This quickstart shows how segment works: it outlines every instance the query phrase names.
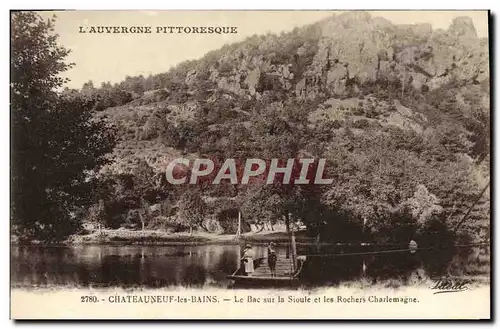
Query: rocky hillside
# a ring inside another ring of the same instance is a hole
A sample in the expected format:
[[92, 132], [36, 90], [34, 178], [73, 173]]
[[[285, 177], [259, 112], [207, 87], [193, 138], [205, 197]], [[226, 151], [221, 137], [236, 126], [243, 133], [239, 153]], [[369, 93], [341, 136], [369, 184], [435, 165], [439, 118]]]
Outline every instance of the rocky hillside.
[[[158, 174], [173, 157], [205, 155], [216, 157], [296, 156], [302, 154], [334, 157], [347, 152], [336, 168], [331, 169], [334, 175], [339, 175], [337, 191], [346, 191], [343, 195], [329, 194], [337, 205], [362, 194], [361, 185], [374, 185], [374, 180], [385, 180], [398, 196], [388, 196], [379, 202], [398, 204], [411, 197], [418, 184], [423, 184], [442, 201], [446, 213], [457, 220], [469, 201], [489, 180], [489, 67], [488, 40], [477, 36], [472, 20], [467, 17], [455, 18], [447, 30], [433, 30], [430, 25], [395, 25], [385, 19], [362, 12], [351, 12], [338, 15], [312, 25], [294, 29], [290, 34], [255, 36], [212, 52], [198, 60], [183, 63], [168, 72], [143, 79], [145, 87], [132, 101], [121, 106], [106, 108], [98, 114], [106, 116], [118, 127], [120, 142], [114, 153], [114, 162], [103, 171], [108, 174], [134, 173], [138, 162], [145, 160]], [[369, 152], [373, 148], [386, 155], [387, 168], [371, 181], [357, 186], [354, 181], [372, 173], [372, 169], [362, 167], [378, 156]], [[400, 164], [407, 181], [407, 190], [389, 173], [400, 159], [394, 160], [391, 155], [414, 159], [411, 170]], [[376, 192], [372, 191], [358, 201], [371, 209], [366, 216], [372, 216], [377, 207], [373, 205]], [[476, 216], [487, 222], [489, 201], [482, 200], [483, 211]], [[445, 189], [442, 184], [458, 173], [459, 179]], [[342, 168], [354, 153], [350, 169]], [[341, 175], [339, 170], [358, 173], [357, 178], [350, 174]], [[422, 176], [410, 176], [417, 166]], [[239, 191], [232, 191], [233, 198]]]
[[[310, 117], [312, 121], [322, 118], [329, 120], [363, 119], [375, 119], [381, 123], [422, 132], [428, 119], [419, 109], [402, 105], [410, 93], [428, 94], [435, 90], [448, 88], [452, 83], [459, 91], [455, 100], [466, 113], [473, 105], [467, 97], [473, 87], [481, 106], [489, 109], [489, 76], [488, 39], [478, 38], [472, 20], [467, 17], [456, 18], [448, 30], [432, 30], [431, 25], [394, 25], [390, 21], [361, 12], [338, 15], [316, 24], [281, 35], [255, 36], [238, 44], [234, 44], [208, 54], [202, 60], [185, 63], [165, 75], [170, 79], [166, 88], [146, 91], [142, 96], [124, 106], [109, 108], [102, 112], [120, 125], [123, 138], [122, 155], [150, 156], [153, 165], [165, 154], [179, 155], [176, 151], [155, 143], [159, 122], [164, 119], [174, 122], [190, 120], [205, 107], [216, 106], [224, 99], [229, 103], [226, 110], [230, 115], [243, 117], [253, 115], [247, 104], [264, 99], [282, 99], [310, 100], [318, 104]], [[378, 85], [397, 88], [397, 93], [389, 100], [377, 98], [370, 89]], [[165, 113], [165, 119], [158, 116]]]

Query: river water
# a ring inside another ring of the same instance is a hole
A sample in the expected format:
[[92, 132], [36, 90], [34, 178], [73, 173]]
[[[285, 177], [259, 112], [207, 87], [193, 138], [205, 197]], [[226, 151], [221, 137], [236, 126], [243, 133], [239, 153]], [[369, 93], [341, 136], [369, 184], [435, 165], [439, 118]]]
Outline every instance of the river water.
[[[236, 270], [241, 246], [232, 245], [170, 246], [91, 245], [57, 247], [37, 246], [11, 246], [11, 285], [17, 287], [164, 287], [171, 286], [204, 287], [208, 286], [226, 288], [231, 287], [231, 281], [225, 278]], [[346, 247], [332, 247], [319, 250], [312, 247], [298, 247], [298, 253], [308, 255], [300, 277], [301, 284], [308, 287], [327, 286], [335, 286], [360, 282], [370, 285], [383, 283], [396, 286], [415, 285], [421, 280], [444, 276], [455, 276], [483, 282], [489, 281], [490, 269], [490, 247], [472, 247], [441, 251], [431, 250], [426, 251], [355, 255], [333, 256], [334, 254], [353, 252], [369, 252], [371, 250]], [[265, 257], [265, 246], [254, 246], [257, 257]], [[285, 257], [287, 247], [279, 247], [278, 252], [281, 257]]]

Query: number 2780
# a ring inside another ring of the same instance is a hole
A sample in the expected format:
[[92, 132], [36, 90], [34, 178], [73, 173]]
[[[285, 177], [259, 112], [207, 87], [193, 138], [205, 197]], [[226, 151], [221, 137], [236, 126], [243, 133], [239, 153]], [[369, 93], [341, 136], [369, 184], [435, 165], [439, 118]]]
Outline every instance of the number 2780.
[[95, 296], [81, 296], [81, 302], [84, 303], [96, 303], [98, 302], [98, 298]]

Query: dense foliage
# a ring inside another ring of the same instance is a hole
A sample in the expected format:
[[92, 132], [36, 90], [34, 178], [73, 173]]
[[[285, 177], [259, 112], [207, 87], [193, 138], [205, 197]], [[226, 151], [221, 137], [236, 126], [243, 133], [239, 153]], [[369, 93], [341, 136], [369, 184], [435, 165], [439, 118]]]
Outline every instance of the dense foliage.
[[12, 156], [12, 221], [16, 232], [23, 238], [33, 238], [50, 241], [61, 239], [77, 231], [81, 223], [81, 218], [77, 215], [80, 209], [88, 207], [96, 201], [94, 193], [99, 183], [94, 177], [97, 170], [106, 163], [105, 155], [114, 148], [113, 134], [106, 123], [93, 117], [92, 110], [94, 102], [80, 95], [61, 94], [57, 91], [65, 81], [58, 75], [71, 67], [63, 61], [69, 51], [57, 45], [57, 37], [53, 32], [53, 20], [45, 21], [33, 12], [14, 12], [12, 16], [11, 52], [11, 74]]

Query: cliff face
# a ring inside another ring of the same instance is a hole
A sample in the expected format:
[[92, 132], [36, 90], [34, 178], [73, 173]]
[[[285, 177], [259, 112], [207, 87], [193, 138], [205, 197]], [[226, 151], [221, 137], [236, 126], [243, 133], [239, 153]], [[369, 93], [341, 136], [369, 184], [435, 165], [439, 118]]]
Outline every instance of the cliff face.
[[481, 82], [489, 78], [487, 41], [478, 39], [470, 18], [455, 18], [448, 31], [433, 31], [430, 25], [424, 24], [420, 25], [396, 26], [383, 19], [373, 19], [367, 13], [343, 14], [323, 25], [316, 55], [307, 75], [321, 78], [312, 84], [305, 83], [305, 88], [314, 89], [319, 83], [339, 94], [345, 93], [350, 81], [356, 86], [385, 79], [392, 81], [398, 81], [417, 90], [423, 88], [436, 89], [447, 83], [452, 79], [457, 79], [468, 83]]
[[[438, 30], [434, 31], [429, 24], [409, 25], [395, 25], [384, 19], [373, 17], [363, 12], [354, 12], [339, 15], [298, 32], [294, 40], [283, 41], [283, 37], [269, 36], [257, 39], [258, 45], [253, 44], [252, 40], [221, 55], [209, 69], [209, 79], [217, 84], [219, 89], [242, 95], [259, 97], [258, 84], [260, 79], [267, 77], [276, 81], [283, 89], [294, 91], [296, 97], [314, 97], [325, 88], [329, 91], [341, 95], [349, 92], [368, 82], [374, 82], [384, 79], [399, 81], [418, 90], [422, 88], [436, 89], [454, 79], [472, 83], [488, 80], [488, 40], [479, 39], [471, 19], [466, 17], [455, 18], [447, 31]], [[193, 69], [187, 73], [185, 83], [189, 85], [195, 80], [199, 69]], [[285, 56], [276, 51], [284, 43], [290, 52]]]

